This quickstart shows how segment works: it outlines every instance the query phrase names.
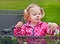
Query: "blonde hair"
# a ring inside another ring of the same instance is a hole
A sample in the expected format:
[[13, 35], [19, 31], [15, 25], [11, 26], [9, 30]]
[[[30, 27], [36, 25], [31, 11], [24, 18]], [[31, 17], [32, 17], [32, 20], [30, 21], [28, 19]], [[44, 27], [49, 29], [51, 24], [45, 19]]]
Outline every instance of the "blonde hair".
[[30, 4], [24, 11], [24, 20], [28, 21], [30, 16], [29, 13], [29, 9], [35, 7], [39, 7], [42, 15], [41, 18], [45, 17], [44, 16], [44, 12], [43, 8], [42, 8], [35, 4]]

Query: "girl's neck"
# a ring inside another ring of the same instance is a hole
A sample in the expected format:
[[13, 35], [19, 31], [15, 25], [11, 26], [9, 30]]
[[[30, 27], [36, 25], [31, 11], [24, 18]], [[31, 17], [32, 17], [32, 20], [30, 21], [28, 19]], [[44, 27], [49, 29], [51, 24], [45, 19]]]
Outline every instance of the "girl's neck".
[[[36, 26], [38, 22], [35, 22], [31, 21], [30, 24], [31, 25], [35, 26], [35, 24]], [[39, 22], [41, 22], [40, 20]]]
[[30, 25], [35, 26], [37, 23], [38, 22], [31, 22]]

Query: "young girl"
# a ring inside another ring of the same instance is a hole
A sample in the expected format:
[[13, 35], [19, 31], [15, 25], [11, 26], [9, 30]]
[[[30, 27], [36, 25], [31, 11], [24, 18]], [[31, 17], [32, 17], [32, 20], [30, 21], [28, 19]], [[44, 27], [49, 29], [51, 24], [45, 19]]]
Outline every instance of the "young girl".
[[[53, 35], [54, 34], [54, 30], [56, 29], [53, 28], [54, 26], [49, 27], [47, 23], [46, 22], [42, 22], [41, 20], [44, 16], [44, 12], [43, 8], [40, 7], [35, 4], [30, 4], [24, 11], [24, 19], [28, 22], [24, 24], [22, 22], [18, 22], [15, 27], [14, 32], [15, 37], [16, 36], [20, 35], [21, 36], [46, 36], [46, 34], [50, 34]], [[44, 39], [40, 39], [34, 38], [35, 39], [31, 38], [26, 38], [26, 40], [27, 44], [39, 44], [37, 43], [42, 44], [47, 44]], [[23, 44], [21, 43], [22, 39], [20, 39], [22, 38], [18, 39], [19, 43], [19, 44]]]

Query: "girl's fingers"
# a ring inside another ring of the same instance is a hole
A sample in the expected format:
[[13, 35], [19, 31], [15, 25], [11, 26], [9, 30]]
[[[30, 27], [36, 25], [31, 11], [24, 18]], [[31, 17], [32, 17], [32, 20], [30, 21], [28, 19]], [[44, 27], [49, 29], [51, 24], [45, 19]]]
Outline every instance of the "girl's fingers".
[[16, 26], [17, 27], [21, 27], [23, 25], [23, 21], [22, 23], [21, 21], [17, 23]]

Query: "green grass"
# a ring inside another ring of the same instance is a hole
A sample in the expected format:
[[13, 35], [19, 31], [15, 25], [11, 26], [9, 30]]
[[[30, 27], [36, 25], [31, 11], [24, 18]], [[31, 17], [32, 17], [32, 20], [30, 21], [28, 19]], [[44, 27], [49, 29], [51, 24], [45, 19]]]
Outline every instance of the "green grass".
[[0, 0], [0, 10], [24, 10], [29, 4], [34, 3], [42, 7], [43, 9], [44, 7], [45, 12], [45, 16], [43, 20], [43, 21], [50, 22], [56, 22], [59, 26], [60, 24], [60, 20], [59, 22], [60, 18], [60, 0]]
[[7, 0], [2, 1], [0, 0], [0, 9], [6, 10], [5, 9], [9, 10], [13, 9], [11, 10], [22, 10], [28, 6], [26, 5], [32, 4], [30, 3], [35, 3], [39, 5], [39, 6], [43, 6], [43, 8], [47, 7], [51, 7], [48, 5], [60, 5], [59, 3], [60, 1], [56, 0], [49, 0], [51, 1], [47, 0], [48, 1], [44, 0], [37, 0], [39, 1], [35, 0], [11, 0], [5, 1]]

